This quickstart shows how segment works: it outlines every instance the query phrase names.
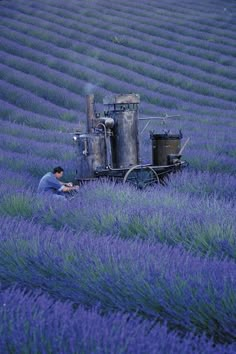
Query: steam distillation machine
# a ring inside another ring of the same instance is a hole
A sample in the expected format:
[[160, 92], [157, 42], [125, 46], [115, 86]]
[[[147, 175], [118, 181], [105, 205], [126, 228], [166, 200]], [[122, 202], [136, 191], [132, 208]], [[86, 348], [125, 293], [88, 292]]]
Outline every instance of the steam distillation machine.
[[148, 164], [140, 164], [139, 151], [138, 126], [138, 120], [147, 118], [139, 118], [139, 112], [140, 96], [137, 94], [119, 94], [121, 95], [108, 96], [103, 99], [104, 108], [105, 108], [103, 115], [95, 113], [95, 108], [94, 95], [89, 95], [86, 97], [87, 103], [87, 128], [85, 133], [76, 131], [73, 138], [75, 142], [76, 150], [76, 181], [79, 183], [96, 179], [100, 177], [107, 177], [124, 182], [128, 182], [141, 189], [147, 186], [163, 180], [170, 173], [180, 170], [187, 165], [186, 161], [181, 160], [182, 152], [187, 142], [181, 147], [182, 133], [174, 134], [167, 132], [159, 134], [150, 133], [150, 137], [152, 144], [152, 163]]

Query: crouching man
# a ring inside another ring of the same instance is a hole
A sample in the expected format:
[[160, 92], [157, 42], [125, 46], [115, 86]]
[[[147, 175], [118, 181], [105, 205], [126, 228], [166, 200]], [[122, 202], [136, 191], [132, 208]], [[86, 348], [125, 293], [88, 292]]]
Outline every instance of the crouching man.
[[63, 177], [64, 170], [62, 167], [58, 166], [53, 169], [53, 172], [49, 172], [42, 177], [39, 183], [38, 188], [38, 193], [45, 193], [60, 197], [65, 197], [67, 193], [78, 190], [79, 186], [73, 186], [72, 182], [66, 183], [59, 181], [59, 179]]

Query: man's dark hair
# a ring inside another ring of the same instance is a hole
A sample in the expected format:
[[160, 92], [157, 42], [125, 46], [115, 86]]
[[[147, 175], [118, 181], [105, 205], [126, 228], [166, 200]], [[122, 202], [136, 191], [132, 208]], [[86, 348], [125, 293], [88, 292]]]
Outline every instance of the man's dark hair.
[[62, 167], [58, 166], [53, 169], [53, 174], [58, 173], [64, 172], [64, 169]]

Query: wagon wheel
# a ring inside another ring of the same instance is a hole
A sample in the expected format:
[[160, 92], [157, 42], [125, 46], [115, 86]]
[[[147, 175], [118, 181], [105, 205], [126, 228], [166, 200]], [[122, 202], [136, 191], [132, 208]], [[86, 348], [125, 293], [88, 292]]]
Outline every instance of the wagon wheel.
[[157, 174], [154, 169], [149, 166], [145, 166], [137, 165], [129, 169], [125, 175], [123, 181], [123, 183], [129, 183], [133, 185], [139, 189], [142, 189], [155, 183], [159, 181], [159, 178]]

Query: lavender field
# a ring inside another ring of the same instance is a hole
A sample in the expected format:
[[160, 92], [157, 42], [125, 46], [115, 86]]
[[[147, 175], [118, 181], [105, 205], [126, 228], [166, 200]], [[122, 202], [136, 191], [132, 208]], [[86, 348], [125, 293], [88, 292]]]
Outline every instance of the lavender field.
[[[236, 2], [232, 0], [184, 0], [180, 2], [172, 0], [117, 1], [113, 0], [41, 0], [0, 0], [0, 271], [0, 353], [49, 353], [144, 354], [236, 353], [236, 82]], [[85, 96], [94, 93], [98, 111], [103, 111], [102, 100], [107, 94], [136, 93], [141, 96], [140, 117], [174, 115], [163, 125], [162, 121], [155, 121], [142, 133], [145, 123], [139, 122], [140, 155], [142, 164], [151, 162], [151, 146], [148, 129], [159, 133], [164, 129], [183, 132], [183, 142], [190, 138], [183, 157], [190, 165], [181, 172], [171, 176], [167, 186], [157, 185], [138, 191], [133, 186], [102, 180], [84, 185], [72, 200], [62, 201], [36, 194], [40, 177], [60, 164], [65, 170], [65, 180], [73, 181], [75, 177], [75, 150], [72, 137], [76, 128], [85, 129]]]

